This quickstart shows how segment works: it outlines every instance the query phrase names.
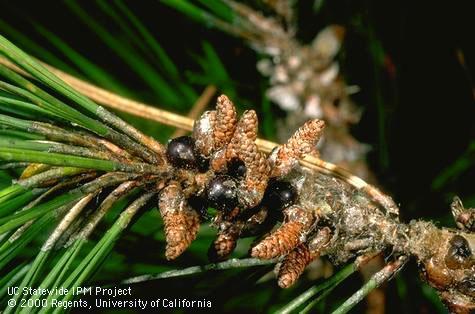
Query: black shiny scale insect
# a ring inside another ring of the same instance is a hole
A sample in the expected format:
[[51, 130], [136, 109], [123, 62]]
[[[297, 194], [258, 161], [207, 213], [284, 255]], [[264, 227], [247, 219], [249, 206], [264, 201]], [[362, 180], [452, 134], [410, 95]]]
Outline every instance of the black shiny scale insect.
[[193, 208], [200, 216], [202, 220], [209, 220], [213, 217], [208, 213], [208, 202], [206, 198], [204, 196], [200, 195], [193, 195], [189, 197], [187, 201], [191, 208]]
[[271, 179], [268, 184], [264, 197], [263, 202], [265, 206], [272, 210], [281, 210], [295, 203], [297, 199], [298, 195], [296, 188], [290, 183], [286, 181], [275, 179]]
[[195, 145], [194, 141], [191, 137], [187, 136], [182, 136], [170, 140], [167, 146], [167, 153], [166, 153], [168, 161], [174, 166], [179, 168], [188, 169], [192, 169], [197, 167], [197, 160], [195, 150]]
[[[206, 197], [212, 206], [219, 210], [231, 210], [238, 204], [237, 195], [237, 183], [235, 179], [227, 175], [219, 175], [210, 182], [207, 188]], [[298, 194], [294, 186], [288, 182], [274, 179], [270, 181], [265, 193], [262, 204], [271, 210], [275, 210], [279, 211], [294, 204], [297, 200]]]
[[237, 190], [237, 184], [236, 180], [229, 176], [225, 175], [218, 175], [210, 181], [207, 187], [206, 192], [206, 197], [210, 205], [219, 210], [224, 210], [229, 211], [234, 209], [238, 205]]
[[450, 268], [455, 269], [464, 267], [465, 264], [470, 263], [472, 257], [472, 253], [468, 242], [465, 238], [459, 235], [455, 235], [450, 241], [450, 247], [447, 254], [445, 258], [446, 265]]
[[238, 179], [239, 179], [245, 176], [246, 172], [246, 167], [244, 163], [241, 159], [237, 158], [232, 158], [227, 164], [227, 174], [232, 177]]
[[[238, 181], [244, 177], [246, 173], [246, 168], [244, 162], [238, 158], [233, 158], [227, 165], [227, 172], [224, 174], [220, 174], [213, 178], [208, 184], [203, 195], [193, 198], [194, 208], [200, 207], [199, 211], [203, 213], [206, 206], [211, 206], [218, 210], [229, 211], [233, 210], [239, 203], [237, 195]], [[194, 139], [188, 136], [182, 136], [171, 140], [168, 144], [167, 149], [167, 159], [174, 167], [190, 170], [194, 169], [205, 172], [209, 166], [209, 161], [201, 156], [195, 149]], [[279, 211], [295, 203], [297, 199], [297, 192], [294, 186], [286, 181], [275, 179], [270, 179], [263, 199], [262, 204], [270, 209]], [[205, 202], [202, 206], [197, 206], [199, 201]]]
[[201, 172], [207, 171], [209, 167], [209, 160], [200, 155], [196, 150], [195, 145], [194, 139], [189, 136], [182, 136], [170, 140], [167, 146], [167, 151], [166, 153], [168, 161], [175, 167], [189, 170], [196, 169]]
[[453, 254], [465, 259], [470, 257], [472, 253], [471, 252], [470, 247], [467, 240], [463, 237], [459, 235], [455, 235], [451, 240], [450, 243], [451, 245], [450, 250]]

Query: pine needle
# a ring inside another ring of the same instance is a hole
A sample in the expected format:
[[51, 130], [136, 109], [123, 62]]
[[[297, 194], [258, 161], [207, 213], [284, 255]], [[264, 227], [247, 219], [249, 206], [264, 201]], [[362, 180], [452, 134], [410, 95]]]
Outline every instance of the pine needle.
[[244, 259], [230, 259], [226, 261], [218, 263], [214, 263], [200, 266], [194, 266], [178, 270], [173, 270], [154, 275], [147, 275], [139, 276], [127, 279], [122, 281], [121, 284], [133, 284], [155, 280], [174, 277], [186, 276], [190, 275], [209, 271], [214, 270], [221, 270], [237, 268], [249, 267], [273, 264], [277, 262], [277, 259], [273, 259], [263, 260], [255, 258], [246, 258]]

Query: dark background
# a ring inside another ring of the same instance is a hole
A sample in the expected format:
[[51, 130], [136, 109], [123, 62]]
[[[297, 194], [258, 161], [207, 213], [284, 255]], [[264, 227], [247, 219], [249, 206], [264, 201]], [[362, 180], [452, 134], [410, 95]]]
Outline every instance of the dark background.
[[[392, 195], [401, 206], [402, 219], [432, 219], [439, 225], [453, 226], [448, 205], [455, 194], [459, 195], [467, 206], [475, 206], [475, 121], [474, 86], [473, 81], [475, 58], [473, 41], [475, 25], [470, 1], [439, 2], [435, 1], [335, 1], [324, 1], [318, 11], [313, 10], [313, 1], [302, 1], [298, 3], [299, 37], [303, 42], [309, 42], [322, 27], [334, 23], [344, 25], [347, 31], [343, 48], [339, 55], [342, 71], [349, 85], [359, 85], [361, 91], [352, 98], [364, 111], [362, 121], [352, 129], [354, 134], [361, 142], [372, 145], [369, 163], [383, 189]], [[217, 82], [224, 90], [231, 84], [242, 107], [254, 107], [262, 117], [262, 89], [267, 81], [254, 68], [259, 56], [241, 40], [197, 23], [157, 1], [125, 1], [126, 5], [155, 36], [187, 79], [189, 73], [204, 71], [195, 63], [195, 56], [202, 53], [202, 41], [210, 42], [233, 82]], [[99, 66], [133, 91], [132, 97], [185, 114], [193, 104], [189, 103], [178, 106], [164, 102], [147, 88], [140, 79], [94, 31], [79, 20], [76, 14], [61, 1], [0, 1], [0, 19], [40, 46], [62, 58], [57, 49], [36, 30], [35, 25], [40, 24], [59, 37], [79, 53]], [[256, 291], [253, 280], [257, 276], [254, 270], [214, 273], [178, 280], [166, 280], [137, 287], [135, 291], [144, 295], [167, 294], [183, 298], [204, 295], [223, 311], [239, 313], [246, 311], [256, 312], [269, 310], [273, 300], [284, 303], [313, 284], [306, 281], [287, 291], [279, 291], [272, 280], [263, 286], [269, 291]], [[433, 292], [418, 281], [416, 265], [412, 262], [406, 271], [388, 286], [388, 313], [431, 313], [442, 310]], [[125, 46], [130, 45], [118, 26], [100, 9], [95, 1], [77, 1], [91, 19], [102, 25]], [[118, 244], [118, 254], [125, 253], [134, 263], [145, 259], [152, 262], [155, 255], [128, 247], [128, 237]], [[350, 295], [361, 283], [357, 277], [342, 285], [330, 296], [329, 305]], [[2, 34], [35, 56], [42, 58], [35, 49], [18, 41], [18, 35], [0, 27]], [[206, 82], [193, 81], [191, 84], [198, 94], [202, 91]], [[192, 257], [177, 262], [184, 265], [193, 264]], [[171, 130], [163, 129], [164, 138]], [[151, 131], [155, 127], [143, 122]], [[100, 280], [109, 280], [107, 273]], [[269, 270], [260, 268], [258, 274]], [[362, 304], [356, 311], [364, 309]]]

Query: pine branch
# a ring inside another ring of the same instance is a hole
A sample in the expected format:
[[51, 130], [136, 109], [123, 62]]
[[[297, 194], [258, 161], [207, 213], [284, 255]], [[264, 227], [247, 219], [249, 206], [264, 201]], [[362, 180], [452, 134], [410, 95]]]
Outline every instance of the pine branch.
[[[6, 160], [38, 162], [54, 165], [103, 170], [109, 173], [57, 197], [9, 214], [20, 202], [12, 203], [31, 192], [16, 187], [4, 189], [0, 195], [10, 203], [5, 215], [0, 218], [0, 233], [7, 233], [11, 241], [3, 242], [0, 248], [0, 262], [3, 266], [41, 230], [66, 209], [81, 207], [80, 199], [99, 192], [105, 187], [138, 181], [144, 184], [155, 181], [128, 206], [81, 263], [68, 274], [65, 269], [55, 269], [45, 282], [48, 286], [53, 282], [66, 288], [83, 284], [104, 261], [118, 238], [140, 208], [160, 191], [160, 201], [168, 205], [168, 209], [178, 214], [193, 213], [192, 229], [197, 231], [199, 224], [198, 212], [188, 202], [188, 198], [205, 189], [209, 201], [215, 199], [210, 186], [230, 190], [228, 206], [230, 212], [216, 217], [217, 224], [234, 223], [231, 219], [244, 219], [236, 223], [257, 223], [248, 213], [241, 215], [240, 211], [252, 210], [257, 204], [272, 205], [261, 201], [272, 186], [268, 181], [285, 179], [271, 176], [278, 164], [287, 158], [296, 160], [309, 151], [309, 144], [320, 137], [323, 126], [320, 120], [314, 120], [297, 131], [288, 143], [280, 147], [269, 157], [257, 151], [255, 140], [257, 132], [257, 120], [255, 112], [250, 110], [237, 122], [232, 104], [225, 96], [221, 97], [214, 115], [204, 115], [199, 121], [206, 125], [181, 142], [191, 153], [191, 162], [184, 164], [178, 163], [169, 143], [165, 161], [164, 147], [84, 96], [0, 36], [0, 50], [24, 71], [63, 97], [68, 99], [102, 122], [74, 110], [20, 76], [5, 68], [1, 72], [21, 88], [6, 84], [0, 85], [3, 89], [23, 97], [63, 119], [75, 119], [78, 125], [134, 153], [141, 160], [120, 162], [54, 153], [45, 150], [55, 149], [71, 154], [80, 152], [67, 145], [30, 142], [20, 140], [4, 141], [5, 147], [0, 148], [0, 157]], [[472, 209], [457, 210], [454, 214], [461, 230], [443, 229], [426, 222], [401, 223], [397, 218], [398, 208], [391, 199], [359, 178], [336, 166], [314, 157], [299, 162], [306, 168], [319, 171], [306, 171], [294, 166], [295, 178], [289, 178], [284, 191], [292, 194], [294, 189], [305, 196], [276, 206], [285, 213], [283, 226], [294, 225], [298, 228], [280, 228], [279, 238], [290, 241], [281, 251], [289, 257], [301, 260], [286, 265], [297, 265], [295, 273], [303, 273], [302, 265], [308, 264], [310, 254], [328, 254], [334, 262], [345, 262], [366, 252], [392, 249], [394, 260], [342, 305], [339, 311], [346, 312], [372, 289], [390, 278], [412, 255], [425, 267], [426, 281], [434, 284], [434, 274], [442, 270], [449, 274], [447, 280], [437, 283], [437, 290], [444, 292], [450, 287], [450, 294], [442, 294], [443, 300], [455, 307], [457, 299], [468, 297], [466, 283], [472, 283], [473, 265], [470, 249], [475, 241], [471, 232], [473, 225]], [[198, 174], [193, 144], [212, 134], [215, 157], [224, 156], [227, 168], [233, 152], [240, 158], [247, 170], [243, 180], [233, 181], [220, 173], [212, 162], [207, 172]], [[23, 131], [42, 130], [41, 134], [51, 137], [53, 132], [63, 139], [83, 140], [92, 147], [99, 147], [95, 138], [82, 139], [81, 132], [69, 132], [54, 126], [0, 115], [0, 123]], [[61, 258], [61, 267], [73, 267], [72, 260], [78, 253], [90, 232], [110, 207], [107, 197], [104, 205], [85, 222], [90, 223], [77, 233]], [[61, 222], [19, 285], [33, 285], [45, 262], [50, 249], [68, 227], [70, 220], [67, 226]], [[318, 300], [354, 271], [354, 266], [298, 298], [290, 307], [298, 307], [319, 291], [324, 290], [321, 296], [308, 304], [304, 311], [308, 311]], [[243, 267], [241, 262], [230, 262], [198, 266], [132, 280], [147, 280], [186, 275], [213, 269]], [[155, 110], [144, 104], [137, 103], [110, 93], [71, 77], [71, 82], [78, 82], [91, 97], [98, 94], [105, 96], [103, 102], [115, 101], [132, 105], [132, 111], [141, 106], [150, 112]], [[28, 178], [35, 184], [44, 183], [44, 176], [54, 178], [55, 168], [36, 170], [29, 168], [27, 173], [37, 174]], [[331, 240], [323, 241], [317, 231], [322, 227], [319, 223], [324, 220], [329, 232], [339, 231]], [[190, 243], [191, 235], [175, 231], [176, 241]], [[163, 188], [174, 185], [181, 192], [167, 198]], [[261, 151], [270, 151], [276, 144], [259, 140]], [[178, 117], [164, 111], [159, 111], [162, 115], [168, 115], [170, 125], [176, 126]], [[172, 228], [178, 230], [191, 227], [186, 218]], [[187, 127], [193, 126], [191, 120], [180, 117]], [[19, 108], [30, 109], [34, 107], [16, 103]], [[64, 297], [63, 302], [72, 299], [72, 294]], [[469, 301], [464, 306], [470, 309], [474, 304]], [[302, 254], [291, 254], [298, 247]], [[240, 235], [240, 228], [233, 237], [237, 239]], [[346, 183], [339, 181], [333, 177], [341, 177]], [[298, 189], [293, 186], [301, 179]], [[111, 195], [111, 203], [118, 199]], [[371, 202], [370, 198], [377, 202], [380, 207]], [[386, 213], [381, 212], [381, 207], [386, 208]], [[17, 71], [16, 66], [6, 65]], [[161, 211], [167, 206], [160, 205]], [[305, 247], [298, 246], [301, 241]]]
[[[42, 64], [50, 71], [77, 90], [91, 99], [105, 106], [125, 112], [147, 119], [185, 130], [191, 131], [193, 127], [193, 120], [189, 118], [150, 106], [150, 105], [129, 99], [100, 88], [79, 79], [48, 65]], [[359, 190], [361, 190], [367, 194], [390, 213], [398, 213], [398, 208], [392, 199], [373, 186], [342, 168], [336, 165], [322, 160], [313, 156], [307, 156], [299, 162], [305, 168], [332, 175], [342, 179]], [[262, 139], [257, 139], [256, 142], [261, 152], [270, 153], [278, 144]], [[16, 71], [24, 72], [4, 58], [0, 57], [0, 63]]]

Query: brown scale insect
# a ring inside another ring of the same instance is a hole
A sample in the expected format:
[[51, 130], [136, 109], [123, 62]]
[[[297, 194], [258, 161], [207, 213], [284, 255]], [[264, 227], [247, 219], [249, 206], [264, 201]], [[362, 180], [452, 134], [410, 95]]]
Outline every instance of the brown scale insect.
[[[169, 182], [161, 191], [159, 205], [164, 222], [167, 243], [166, 256], [170, 260], [177, 257], [192, 243], [198, 231], [201, 216], [208, 206], [216, 208], [219, 213], [211, 220], [218, 230], [217, 237], [209, 251], [210, 259], [217, 261], [227, 258], [233, 251], [239, 238], [243, 236], [269, 234], [257, 241], [250, 251], [251, 256], [264, 259], [279, 258], [276, 270], [279, 286], [286, 288], [294, 284], [309, 263], [321, 256], [327, 256], [334, 265], [389, 251], [389, 261], [375, 280], [387, 280], [400, 270], [412, 255], [421, 267], [422, 278], [437, 290], [441, 298], [453, 313], [469, 313], [475, 309], [475, 243], [473, 209], [465, 209], [459, 199], [454, 200], [452, 211], [459, 230], [439, 228], [428, 222], [416, 221], [406, 224], [399, 221], [397, 208], [387, 196], [375, 198], [368, 186], [357, 188], [333, 176], [300, 167], [299, 160], [307, 155], [316, 155], [315, 146], [322, 134], [325, 124], [318, 119], [307, 122], [284, 144], [275, 148], [269, 156], [259, 152], [255, 142], [257, 135], [257, 117], [254, 111], [246, 111], [238, 121], [233, 103], [224, 95], [219, 97], [216, 111], [207, 111], [195, 122], [192, 137], [181, 137], [170, 141], [167, 147], [167, 159], [170, 166], [177, 168]], [[271, 230], [279, 220], [283, 221], [278, 227]]]

